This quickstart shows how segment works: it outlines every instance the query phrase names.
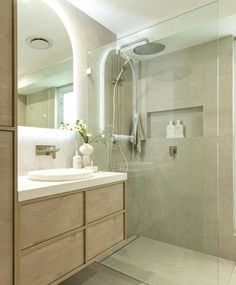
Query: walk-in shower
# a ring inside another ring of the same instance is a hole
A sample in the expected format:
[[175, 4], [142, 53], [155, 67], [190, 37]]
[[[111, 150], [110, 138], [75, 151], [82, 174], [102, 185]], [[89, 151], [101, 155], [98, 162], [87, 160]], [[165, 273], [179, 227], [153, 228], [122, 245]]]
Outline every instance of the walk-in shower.
[[[104, 129], [115, 138], [108, 146], [100, 145], [95, 146], [94, 160], [100, 162], [99, 169], [128, 172], [126, 205], [127, 203], [127, 226], [128, 245], [101, 263], [147, 284], [190, 285], [217, 285], [218, 227], [218, 195], [218, 146], [217, 131], [218, 115], [217, 76], [217, 5], [214, 3], [141, 31], [94, 50], [89, 54], [88, 63], [95, 73], [89, 84], [89, 115], [89, 125], [94, 133], [99, 128], [102, 117]], [[167, 127], [171, 120], [177, 126], [177, 121], [181, 121], [185, 130], [185, 137], [167, 137]], [[142, 125], [138, 125], [142, 142], [141, 148], [134, 147], [131, 138], [135, 114], [141, 119]], [[176, 156], [170, 156], [170, 148], [176, 149]], [[96, 111], [94, 105], [94, 101], [103, 106]], [[100, 62], [104, 63], [104, 69], [101, 73]], [[143, 142], [142, 126], [145, 134], [145, 142]], [[98, 110], [103, 110], [103, 117]], [[232, 266], [226, 262], [227, 266]]]

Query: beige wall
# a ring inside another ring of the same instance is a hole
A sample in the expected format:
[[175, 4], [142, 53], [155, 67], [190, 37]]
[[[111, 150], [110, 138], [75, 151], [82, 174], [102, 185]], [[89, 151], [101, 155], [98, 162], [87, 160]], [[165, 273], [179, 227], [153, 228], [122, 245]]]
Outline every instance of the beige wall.
[[234, 260], [236, 260], [236, 237], [234, 231], [234, 214], [233, 203], [234, 199], [233, 176], [233, 127], [232, 123], [233, 105], [233, 84], [234, 64], [233, 60], [234, 56], [234, 41], [232, 36], [220, 40], [219, 47], [219, 65], [220, 69], [219, 102], [220, 109], [219, 126], [219, 170], [219, 224], [219, 252], [220, 256]]
[[62, 20], [67, 30], [72, 43], [73, 54], [74, 74], [74, 92], [76, 92], [77, 98], [75, 103], [77, 114], [77, 119], [82, 119], [87, 121], [88, 113], [88, 79], [86, 74], [87, 62], [88, 51], [105, 44], [115, 40], [116, 36], [110, 31], [75, 7], [68, 2], [64, 0], [53, 0], [49, 3], [46, 1], [44, 2], [51, 6], [53, 10], [57, 13]]
[[[146, 61], [141, 61], [138, 79], [138, 104], [148, 136], [145, 146], [143, 155], [133, 157], [130, 166], [129, 196], [128, 204], [131, 210], [128, 216], [129, 234], [133, 233], [188, 248], [213, 254], [217, 254], [217, 173], [216, 165], [217, 159], [216, 139], [217, 131], [217, 73], [217, 42], [210, 42], [175, 52]], [[182, 120], [186, 130], [186, 139], [166, 139], [166, 127], [170, 120], [178, 120]], [[178, 153], [174, 160], [169, 154], [169, 149], [172, 145], [177, 146]], [[147, 163], [142, 166], [138, 164], [140, 160]]]
[[21, 126], [37, 127], [46, 128], [55, 128], [55, 92], [56, 92], [55, 88], [48, 88], [50, 89], [43, 90], [26, 96], [24, 95], [18, 95], [18, 101], [17, 99], [18, 107], [18, 125]]
[[26, 96], [26, 126], [34, 127], [49, 128], [54, 128], [55, 126], [55, 88], [51, 88], [46, 90], [45, 90], [34, 93], [30, 95]]

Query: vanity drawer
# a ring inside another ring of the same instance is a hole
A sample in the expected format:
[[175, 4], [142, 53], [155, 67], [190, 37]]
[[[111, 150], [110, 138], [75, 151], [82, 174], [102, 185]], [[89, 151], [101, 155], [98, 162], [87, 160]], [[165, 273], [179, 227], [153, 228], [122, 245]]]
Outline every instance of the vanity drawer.
[[21, 249], [24, 249], [59, 235], [63, 233], [79, 227], [84, 225], [84, 192], [75, 194], [49, 199], [32, 203], [26, 204], [21, 205], [20, 214], [20, 231]]
[[38, 249], [28, 254], [21, 256], [20, 263], [20, 285], [44, 285], [49, 284], [64, 275], [83, 264], [84, 264], [84, 232], [82, 231], [45, 246]]
[[96, 189], [87, 191], [86, 202], [86, 222], [89, 223], [109, 215], [115, 213], [124, 209], [124, 190], [123, 183], [119, 183], [121, 184], [111, 185], [109, 186]]
[[86, 256], [87, 260], [89, 260], [95, 257], [113, 246], [124, 239], [125, 238], [124, 231], [124, 216], [125, 215], [121, 214], [119, 215], [114, 217], [110, 219], [88, 228], [86, 234]]

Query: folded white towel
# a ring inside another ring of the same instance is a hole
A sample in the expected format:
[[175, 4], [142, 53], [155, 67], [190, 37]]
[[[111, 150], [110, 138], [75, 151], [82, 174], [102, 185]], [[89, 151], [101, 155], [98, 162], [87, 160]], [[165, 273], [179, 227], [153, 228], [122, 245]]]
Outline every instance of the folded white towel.
[[141, 118], [141, 116], [138, 112], [137, 114], [136, 112], [133, 125], [130, 139], [131, 143], [135, 146], [137, 151], [141, 153], [142, 151], [142, 142], [146, 140], [146, 136], [145, 135], [143, 126]]

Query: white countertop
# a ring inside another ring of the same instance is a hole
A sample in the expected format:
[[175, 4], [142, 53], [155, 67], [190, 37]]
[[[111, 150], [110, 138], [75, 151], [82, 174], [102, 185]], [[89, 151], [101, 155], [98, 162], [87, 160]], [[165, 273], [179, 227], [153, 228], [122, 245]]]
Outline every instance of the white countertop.
[[25, 176], [18, 176], [18, 201], [24, 201], [28, 200], [47, 196], [52, 195], [64, 193], [72, 191], [79, 190], [87, 188], [94, 187], [106, 184], [119, 182], [127, 180], [127, 173], [107, 172], [97, 172], [99, 173], [94, 173], [94, 177], [79, 180], [67, 181], [54, 182], [36, 181], [30, 180]]

